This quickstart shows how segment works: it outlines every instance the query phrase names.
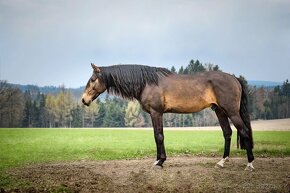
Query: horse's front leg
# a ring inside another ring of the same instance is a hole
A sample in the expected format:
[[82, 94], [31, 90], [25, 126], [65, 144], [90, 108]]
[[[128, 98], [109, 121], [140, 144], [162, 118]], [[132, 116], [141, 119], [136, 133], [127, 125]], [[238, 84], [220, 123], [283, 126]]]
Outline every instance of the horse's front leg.
[[154, 166], [158, 166], [163, 167], [163, 164], [166, 159], [166, 154], [164, 145], [164, 141], [163, 124], [162, 113], [159, 113], [155, 111], [154, 111], [150, 113], [154, 130], [154, 135], [157, 151], [157, 158], [155, 162], [154, 161]]

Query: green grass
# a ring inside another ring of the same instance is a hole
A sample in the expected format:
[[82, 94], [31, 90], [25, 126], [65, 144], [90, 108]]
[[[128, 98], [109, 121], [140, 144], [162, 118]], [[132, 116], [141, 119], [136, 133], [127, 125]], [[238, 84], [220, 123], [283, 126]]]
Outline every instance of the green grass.
[[[155, 156], [156, 152], [153, 131], [145, 130], [114, 130], [82, 129], [0, 129], [0, 187], [13, 187], [17, 185], [26, 186], [26, 182], [20, 180], [16, 181], [6, 174], [7, 169], [28, 164], [63, 161], [80, 160], [109, 160]], [[165, 131], [165, 145], [168, 156], [183, 154], [197, 155], [207, 156], [222, 156], [223, 152], [223, 136], [221, 131]], [[290, 156], [290, 131], [254, 131], [255, 148], [254, 151], [255, 156]], [[245, 150], [236, 150], [236, 132], [234, 132], [232, 139], [231, 156], [245, 156]]]
[[[141, 130], [114, 130], [68, 129], [0, 129], [0, 171], [4, 169], [27, 164], [48, 162], [55, 161], [82, 160], [104, 160], [133, 158], [151, 156], [155, 156], [155, 144], [153, 136], [153, 131]], [[168, 155], [183, 154], [187, 154], [209, 156], [215, 155], [222, 156], [223, 150], [223, 137], [221, 131], [165, 131], [165, 144]], [[254, 154], [257, 156], [290, 156], [290, 131], [256, 131], [254, 134], [255, 145]], [[236, 149], [236, 133], [234, 132], [232, 139], [231, 156], [245, 155], [245, 151]]]

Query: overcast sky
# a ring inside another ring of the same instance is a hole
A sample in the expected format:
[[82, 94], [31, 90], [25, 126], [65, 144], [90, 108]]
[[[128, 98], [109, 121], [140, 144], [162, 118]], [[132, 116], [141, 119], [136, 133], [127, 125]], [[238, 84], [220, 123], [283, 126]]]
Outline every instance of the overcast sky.
[[144, 0], [140, 1], [134, 0], [81, 0], [77, 1], [67, 0], [0, 0], [0, 79], [13, 83], [59, 86], [63, 84], [68, 87], [77, 87], [85, 85], [92, 71], [89, 63], [93, 62], [101, 66], [105, 66], [113, 64], [143, 64], [171, 68], [172, 64], [178, 68], [182, 65], [186, 66], [191, 59], [198, 59], [203, 63], [211, 63], [219, 65], [222, 70], [237, 75], [243, 75], [249, 80], [265, 80], [282, 82], [290, 78], [290, 0], [284, 0]]

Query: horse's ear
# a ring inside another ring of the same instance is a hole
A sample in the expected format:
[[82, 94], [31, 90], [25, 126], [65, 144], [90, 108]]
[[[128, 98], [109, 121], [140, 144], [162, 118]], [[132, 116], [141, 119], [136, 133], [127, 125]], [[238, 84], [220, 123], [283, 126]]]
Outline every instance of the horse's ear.
[[93, 63], [91, 63], [92, 69], [93, 67], [94, 72], [98, 73], [102, 72], [100, 71], [102, 70]]

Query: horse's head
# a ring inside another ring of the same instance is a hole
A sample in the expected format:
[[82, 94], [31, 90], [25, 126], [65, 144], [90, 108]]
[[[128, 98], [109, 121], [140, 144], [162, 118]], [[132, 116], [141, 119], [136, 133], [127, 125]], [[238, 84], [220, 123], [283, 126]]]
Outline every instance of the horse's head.
[[85, 105], [89, 106], [92, 101], [94, 100], [102, 93], [106, 90], [106, 86], [105, 85], [102, 81], [101, 76], [101, 69], [92, 63], [91, 64], [91, 65], [93, 69], [93, 73], [88, 82], [82, 96], [82, 101]]

